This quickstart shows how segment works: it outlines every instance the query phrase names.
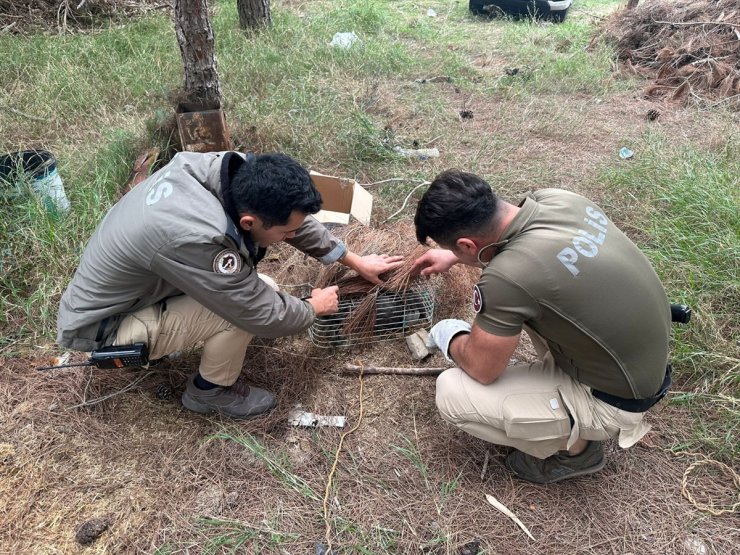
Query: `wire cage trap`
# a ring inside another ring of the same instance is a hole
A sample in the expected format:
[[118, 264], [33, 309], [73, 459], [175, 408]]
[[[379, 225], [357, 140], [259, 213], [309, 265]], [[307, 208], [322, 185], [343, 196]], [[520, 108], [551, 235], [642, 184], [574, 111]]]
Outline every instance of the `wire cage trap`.
[[308, 331], [309, 337], [314, 345], [323, 348], [344, 348], [359, 344], [378, 342], [397, 338], [414, 329], [431, 326], [435, 303], [434, 290], [429, 284], [411, 286], [403, 292], [384, 291], [363, 296], [354, 296], [340, 299], [338, 312], [331, 315], [318, 317]]

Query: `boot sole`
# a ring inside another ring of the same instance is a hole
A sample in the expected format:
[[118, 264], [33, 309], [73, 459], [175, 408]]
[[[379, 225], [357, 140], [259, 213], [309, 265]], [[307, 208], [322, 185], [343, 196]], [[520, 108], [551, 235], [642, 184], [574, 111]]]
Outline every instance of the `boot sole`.
[[606, 458], [603, 456], [601, 461], [595, 465], [585, 469], [579, 470], [548, 480], [537, 480], [520, 474], [508, 464], [506, 464], [507, 469], [519, 478], [529, 482], [543, 485], [560, 482], [569, 479], [596, 473], [603, 469], [606, 463]]
[[601, 462], [591, 467], [573, 472], [568, 474], [548, 481], [540, 482], [544, 484], [555, 483], [577, 477], [596, 473], [603, 469], [606, 463], [605, 456], [601, 461]]
[[273, 410], [274, 406], [263, 412], [255, 414], [245, 415], [240, 415], [231, 413], [225, 410], [221, 410], [199, 402], [196, 400], [186, 392], [182, 395], [181, 402], [185, 408], [191, 411], [202, 414], [208, 414], [215, 413], [223, 415], [236, 420], [249, 420], [265, 416]]

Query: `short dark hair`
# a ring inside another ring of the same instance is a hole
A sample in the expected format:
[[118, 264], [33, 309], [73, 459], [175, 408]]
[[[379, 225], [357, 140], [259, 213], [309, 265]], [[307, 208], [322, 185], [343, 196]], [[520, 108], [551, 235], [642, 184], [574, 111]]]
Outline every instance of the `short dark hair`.
[[285, 225], [294, 211], [298, 211], [304, 214], [314, 214], [320, 210], [322, 200], [307, 171], [298, 162], [283, 154], [273, 153], [254, 156], [248, 156], [246, 161], [240, 165], [230, 182], [231, 195], [237, 215], [248, 213], [259, 217], [267, 228], [277, 225]]
[[452, 169], [441, 173], [434, 180], [419, 202], [414, 220], [417, 238], [420, 243], [427, 244], [427, 238], [431, 238], [439, 244], [445, 246], [453, 246], [460, 237], [480, 235], [491, 230], [496, 213], [498, 201], [490, 186], [485, 180], [474, 174]]

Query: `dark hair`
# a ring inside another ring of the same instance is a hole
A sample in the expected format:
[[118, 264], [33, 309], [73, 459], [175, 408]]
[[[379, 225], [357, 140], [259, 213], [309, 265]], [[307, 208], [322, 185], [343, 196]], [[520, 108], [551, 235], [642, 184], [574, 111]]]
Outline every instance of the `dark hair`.
[[314, 214], [321, 209], [321, 197], [314, 185], [307, 170], [296, 161], [284, 154], [265, 154], [256, 156], [248, 156], [246, 161], [240, 165], [230, 182], [230, 190], [235, 210], [238, 215], [248, 213], [259, 217], [267, 228], [277, 225], [285, 225], [294, 210], [306, 214]]
[[414, 220], [417, 238], [420, 243], [427, 244], [427, 237], [432, 239], [442, 246], [453, 246], [460, 237], [480, 235], [491, 230], [496, 213], [497, 199], [488, 183], [477, 175], [453, 169], [439, 174], [434, 180], [419, 202]]

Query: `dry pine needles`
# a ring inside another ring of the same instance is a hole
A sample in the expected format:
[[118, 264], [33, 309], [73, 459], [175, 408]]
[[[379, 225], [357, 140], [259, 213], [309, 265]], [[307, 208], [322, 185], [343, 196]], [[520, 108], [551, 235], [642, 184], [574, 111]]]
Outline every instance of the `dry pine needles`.
[[740, 6], [736, 0], [647, 0], [634, 9], [618, 11], [609, 21], [602, 36], [616, 43], [619, 57], [630, 72], [651, 78], [652, 82], [644, 89], [647, 97], [664, 97], [684, 103], [691, 99], [708, 99], [727, 103], [736, 108], [740, 108]]

